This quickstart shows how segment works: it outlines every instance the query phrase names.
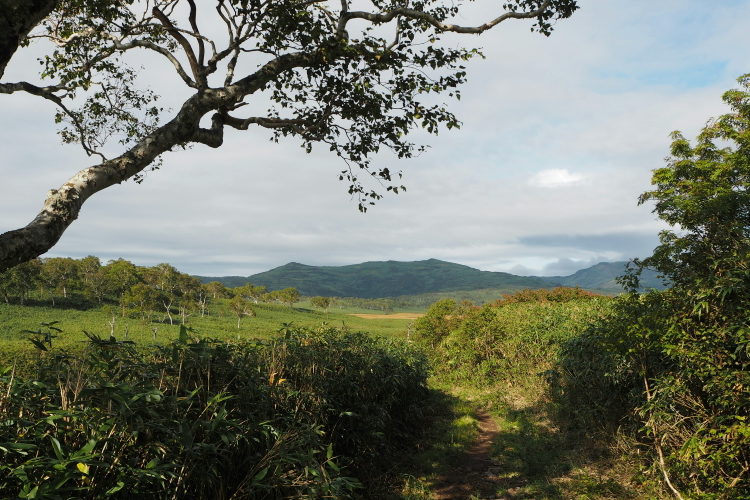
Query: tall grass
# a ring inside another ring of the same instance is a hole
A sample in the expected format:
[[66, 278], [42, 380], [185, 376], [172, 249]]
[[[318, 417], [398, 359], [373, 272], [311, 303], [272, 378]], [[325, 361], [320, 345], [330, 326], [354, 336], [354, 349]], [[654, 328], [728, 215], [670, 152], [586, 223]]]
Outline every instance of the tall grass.
[[[158, 315], [148, 322], [136, 316], [121, 316], [119, 308], [110, 306], [95, 306], [84, 308], [51, 307], [47, 305], [24, 306], [0, 303], [0, 363], [10, 363], [19, 358], [33, 358], [34, 353], [25, 330], [34, 330], [40, 323], [55, 320], [64, 331], [55, 338], [55, 344], [59, 347], [79, 352], [88, 340], [84, 332], [99, 332], [106, 336], [112, 333], [119, 339], [136, 341], [139, 346], [168, 343], [178, 339], [180, 324], [171, 325]], [[242, 319], [241, 328], [237, 328], [237, 318], [230, 312], [227, 299], [216, 299], [211, 305], [207, 315], [202, 316], [197, 313], [187, 317], [187, 325], [208, 336], [229, 341], [269, 338], [283, 323], [309, 328], [316, 328], [324, 324], [369, 332], [376, 336], [392, 338], [405, 338], [409, 320], [390, 319], [386, 320], [363, 319], [349, 314], [350, 310], [338, 311], [333, 309], [328, 313], [313, 309], [273, 304], [255, 304], [256, 317]]]
[[148, 349], [137, 349], [133, 342], [91, 335], [84, 351], [79, 354], [48, 348], [40, 350], [34, 366], [35, 376], [20, 376], [15, 368], [0, 368], [0, 494], [3, 498], [177, 498], [222, 499], [236, 498], [347, 497], [362, 485], [354, 476], [368, 477], [383, 464], [388, 453], [406, 443], [421, 428], [421, 408], [426, 397], [426, 361], [418, 352], [401, 344], [332, 328], [310, 329], [288, 327], [273, 340], [232, 342], [193, 337], [184, 326], [175, 341]]

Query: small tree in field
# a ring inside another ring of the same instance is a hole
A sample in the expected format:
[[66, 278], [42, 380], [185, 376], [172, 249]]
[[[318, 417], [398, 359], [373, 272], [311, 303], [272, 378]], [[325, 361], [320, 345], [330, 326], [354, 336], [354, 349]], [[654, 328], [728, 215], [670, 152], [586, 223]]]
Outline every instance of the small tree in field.
[[123, 304], [126, 309], [130, 309], [136, 311], [144, 322], [150, 321], [153, 311], [160, 307], [161, 295], [159, 291], [144, 283], [137, 283], [130, 288], [123, 296]]
[[250, 300], [255, 304], [261, 301], [263, 297], [267, 294], [267, 288], [264, 286], [256, 286], [248, 283], [240, 287], [233, 288], [233, 293], [236, 295], [240, 295]]
[[105, 266], [103, 270], [105, 277], [105, 288], [109, 294], [117, 298], [121, 305], [121, 314], [125, 316], [124, 296], [130, 288], [142, 280], [141, 273], [137, 266], [126, 260], [122, 259], [118, 259], [110, 262]]
[[278, 299], [281, 303], [285, 304], [291, 308], [294, 304], [300, 300], [300, 294], [297, 288], [289, 287], [278, 291]]
[[255, 317], [256, 315], [255, 311], [251, 303], [244, 297], [240, 295], [237, 295], [230, 300], [229, 305], [230, 310], [236, 315], [237, 319], [237, 328], [239, 329], [241, 325], [241, 319], [246, 316]]
[[79, 269], [77, 261], [71, 258], [49, 258], [43, 260], [42, 273], [42, 278], [51, 293], [53, 306], [55, 305], [54, 298], [55, 293], [61, 292], [64, 298], [68, 298], [68, 292], [75, 286], [79, 276]]
[[230, 298], [231, 294], [228, 288], [223, 284], [217, 281], [213, 281], [203, 285], [206, 291], [211, 297], [212, 299], [223, 298]]
[[327, 313], [334, 300], [330, 297], [317, 296], [311, 298], [310, 301], [311, 305], [318, 308], [323, 309], [325, 313]]

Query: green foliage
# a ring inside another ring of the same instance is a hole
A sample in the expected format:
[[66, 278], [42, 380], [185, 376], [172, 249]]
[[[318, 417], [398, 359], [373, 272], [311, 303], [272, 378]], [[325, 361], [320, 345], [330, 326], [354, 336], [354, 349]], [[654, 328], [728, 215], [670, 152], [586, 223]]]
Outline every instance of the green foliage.
[[479, 385], [491, 384], [500, 379], [526, 384], [538, 385], [540, 373], [552, 368], [550, 364], [561, 344], [578, 333], [582, 332], [591, 321], [608, 309], [610, 301], [607, 297], [585, 298], [563, 302], [551, 302], [544, 300], [533, 302], [512, 302], [500, 307], [491, 305], [464, 310], [436, 353], [438, 370], [450, 371], [452, 377], [467, 378]]
[[666, 167], [654, 171], [653, 190], [641, 195], [641, 202], [655, 200], [655, 212], [669, 224], [678, 226], [680, 231], [664, 231], [653, 256], [636, 264], [636, 269], [623, 280], [634, 290], [638, 284], [638, 269], [648, 265], [667, 276], [673, 284], [672, 290], [640, 296], [634, 293], [619, 299], [612, 313], [567, 347], [562, 360], [566, 378], [564, 389], [574, 402], [588, 400], [581, 424], [587, 425], [604, 415], [616, 418], [624, 416], [643, 442], [653, 446], [655, 465], [677, 490], [689, 491], [697, 498], [747, 498], [750, 494], [750, 310], [749, 274], [750, 250], [750, 74], [739, 78], [744, 89], [727, 92], [723, 98], [733, 111], [709, 123], [700, 134], [694, 147], [679, 133], [673, 134], [672, 155]]
[[134, 343], [90, 335], [86, 352], [77, 357], [62, 351], [45, 351], [37, 360], [38, 374], [33, 378], [20, 376], [10, 367], [0, 372], [0, 496], [27, 498], [231, 498], [346, 497], [360, 484], [344, 470], [370, 472], [383, 458], [383, 454], [416, 432], [426, 385], [425, 359], [408, 347], [330, 328], [319, 331], [287, 328], [284, 337], [267, 343], [228, 343], [207, 339], [193, 339], [183, 326], [178, 341], [146, 351], [136, 349]]
[[467, 266], [433, 259], [423, 261], [409, 262], [388, 261], [382, 262], [372, 262], [343, 266], [310, 266], [297, 263], [290, 263], [271, 270], [245, 278], [245, 280], [264, 285], [273, 290], [293, 285], [305, 296], [355, 297], [366, 298], [380, 298], [446, 291], [454, 291], [499, 288], [510, 290], [525, 288], [543, 288], [555, 285], [544, 278], [515, 276], [507, 273], [480, 271]]
[[[461, 125], [444, 103], [429, 97], [432, 93], [459, 100], [461, 85], [467, 80], [465, 61], [482, 54], [476, 49], [441, 41], [445, 30], [440, 24], [461, 15], [461, 6], [442, 0], [421, 0], [406, 7], [394, 0], [373, 3], [368, 12], [357, 11], [358, 5], [350, 0], [321, 9], [314, 3], [280, 0], [268, 4], [255, 1], [218, 2], [217, 10], [175, 9], [170, 1], [149, 2], [90, 0], [63, 0], [43, 22], [32, 42], [42, 38], [51, 42], [42, 57], [42, 77], [52, 81], [44, 90], [61, 106], [54, 119], [63, 125], [61, 136], [65, 142], [80, 142], [87, 154], [96, 154], [114, 139], [128, 145], [164, 130], [157, 128], [164, 112], [153, 90], [138, 87], [138, 71], [128, 65], [125, 53], [140, 49], [159, 53], [191, 93], [218, 87], [227, 95], [201, 106], [199, 117], [217, 110], [222, 119], [214, 121], [219, 130], [237, 119], [226, 111], [241, 102], [249, 104], [261, 91], [271, 104], [262, 123], [274, 123], [272, 140], [294, 135], [308, 153], [317, 143], [344, 160], [339, 178], [347, 181], [349, 194], [357, 196], [362, 212], [382, 196], [365, 185], [371, 176], [386, 185], [386, 190], [396, 193], [404, 189], [388, 168], [371, 169], [371, 158], [387, 148], [398, 158], [408, 158], [425, 149], [408, 139], [413, 129], [423, 129], [432, 135]], [[548, 36], [558, 20], [570, 17], [578, 7], [576, 0], [555, 0], [541, 4], [536, 0], [511, 0], [497, 7], [509, 17], [530, 17], [531, 30]], [[246, 66], [246, 53], [262, 56], [251, 63], [264, 67], [261, 82], [254, 84], [259, 74], [234, 72]], [[218, 23], [227, 25], [228, 36], [210, 38], [197, 27]], [[393, 39], [383, 38], [382, 25], [393, 27], [398, 33]], [[175, 145], [198, 140], [187, 134], [173, 139]], [[187, 58], [188, 66], [175, 62]]]
[[331, 297], [316, 296], [310, 298], [310, 304], [315, 307], [322, 309], [327, 312], [329, 308], [335, 301], [335, 299]]
[[28, 298], [31, 290], [33, 290], [41, 274], [41, 266], [39, 260], [33, 260], [24, 263], [0, 273], [0, 293], [6, 303], [10, 303], [12, 298], [17, 298], [22, 305]]
[[[236, 287], [231, 290], [236, 296], [240, 296], [246, 299], [251, 300], [255, 303], [262, 301], [269, 291], [263, 286], [256, 286], [249, 283], [244, 284], [246, 285]], [[218, 292], [220, 294], [224, 291], [218, 287], [223, 286], [218, 282], [212, 282], [212, 288], [214, 292]]]
[[658, 334], [669, 326], [671, 312], [665, 300], [666, 293], [651, 292], [643, 295], [631, 294], [614, 299], [610, 310], [587, 326], [581, 333], [563, 343], [556, 368], [561, 378], [555, 378], [551, 387], [561, 405], [561, 421], [567, 422], [569, 427], [593, 434], [603, 431], [611, 431], [623, 423], [626, 416], [633, 413], [642, 401], [644, 392], [643, 378], [646, 365], [654, 366], [664, 363], [664, 358], [657, 353], [661, 340]]
[[521, 302], [568, 302], [581, 299], [591, 299], [597, 297], [598, 295], [588, 291], [579, 288], [561, 287], [557, 287], [553, 289], [525, 289], [504, 297], [494, 303], [499, 306], [512, 303]]
[[434, 349], [446, 338], [451, 331], [461, 324], [463, 312], [463, 308], [451, 299], [447, 299], [436, 302], [432, 305], [423, 316], [415, 320], [414, 329], [415, 340], [419, 343], [427, 347]]
[[[499, 320], [495, 308], [489, 306], [485, 306], [480, 309], [467, 309], [460, 318], [456, 328], [452, 330], [445, 340], [445, 350], [450, 364], [453, 368], [464, 367], [471, 370], [484, 363], [500, 360], [505, 357], [503, 342], [507, 336], [507, 332]], [[486, 374], [486, 369], [482, 372]]]
[[257, 315], [254, 309], [249, 301], [245, 297], [241, 295], [237, 295], [229, 301], [229, 307], [232, 312], [236, 315], [237, 319], [237, 327], [239, 330], [241, 323], [241, 319], [245, 316], [254, 317]]
[[333, 441], [334, 449], [343, 451], [356, 467], [372, 475], [374, 465], [384, 465], [390, 452], [403, 446], [420, 426], [423, 419], [423, 404], [427, 397], [427, 360], [419, 351], [401, 342], [379, 340], [363, 333], [350, 333], [328, 328], [315, 332], [308, 330], [292, 329], [285, 332], [284, 338], [274, 341], [269, 352], [273, 357], [269, 362], [269, 376], [272, 384], [288, 384], [307, 399], [304, 406], [298, 401], [290, 401], [287, 408], [296, 420], [320, 422], [331, 431], [329, 438]]

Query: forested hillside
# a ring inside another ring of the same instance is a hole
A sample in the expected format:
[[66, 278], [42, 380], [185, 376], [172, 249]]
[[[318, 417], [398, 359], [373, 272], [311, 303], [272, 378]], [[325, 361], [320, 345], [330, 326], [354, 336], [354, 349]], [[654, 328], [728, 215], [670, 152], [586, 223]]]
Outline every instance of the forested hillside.
[[[542, 278], [517, 276], [507, 273], [482, 271], [463, 265], [432, 259], [423, 261], [409, 262], [386, 261], [382, 262], [368, 262], [360, 264], [344, 266], [309, 266], [293, 262], [269, 271], [250, 276], [245, 280], [254, 284], [265, 286], [271, 290], [289, 287], [297, 288], [303, 295], [314, 295], [348, 297], [376, 298], [437, 292], [494, 288], [516, 289], [521, 288], [547, 288], [556, 285]], [[202, 281], [223, 281], [223, 278], [210, 278], [200, 277]]]
[[[565, 276], [557, 276], [545, 278], [551, 281], [557, 282], [564, 286], [606, 291], [615, 292], [623, 292], [623, 287], [617, 282], [617, 278], [623, 275], [626, 270], [627, 262], [601, 262], [590, 267], [578, 271], [571, 275]], [[664, 282], [658, 273], [651, 269], [644, 269], [641, 275], [640, 287], [644, 290], [653, 289], [662, 290], [666, 288]]]
[[[409, 262], [385, 261], [343, 266], [311, 266], [292, 262], [265, 272], [243, 278], [239, 276], [213, 277], [197, 276], [203, 283], [218, 281], [229, 287], [241, 286], [248, 283], [264, 286], [271, 290], [293, 287], [305, 295], [371, 298], [379, 298], [461, 291], [494, 290], [499, 294], [526, 288], [552, 288], [559, 286], [578, 287], [615, 293], [622, 292], [623, 288], [614, 279], [624, 274], [626, 269], [626, 262], [603, 262], [570, 275], [549, 277], [521, 276], [500, 272], [481, 271], [468, 266], [432, 259], [423, 261]], [[645, 269], [640, 285], [645, 289], [663, 289], [664, 285], [655, 272]]]

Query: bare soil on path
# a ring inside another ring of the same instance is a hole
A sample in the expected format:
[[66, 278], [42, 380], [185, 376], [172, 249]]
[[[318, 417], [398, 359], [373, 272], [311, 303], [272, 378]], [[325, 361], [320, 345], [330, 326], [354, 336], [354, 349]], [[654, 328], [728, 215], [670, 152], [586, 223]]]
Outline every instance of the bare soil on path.
[[476, 417], [479, 423], [479, 435], [476, 441], [466, 452], [455, 468], [439, 477], [434, 487], [434, 498], [438, 500], [454, 500], [474, 498], [494, 498], [494, 493], [497, 485], [492, 479], [491, 469], [494, 469], [491, 454], [493, 441], [499, 432], [499, 428], [491, 416], [483, 410], [478, 410]]
[[422, 313], [396, 313], [392, 314], [351, 314], [349, 315], [365, 319], [406, 319], [411, 320], [419, 318], [425, 315]]

